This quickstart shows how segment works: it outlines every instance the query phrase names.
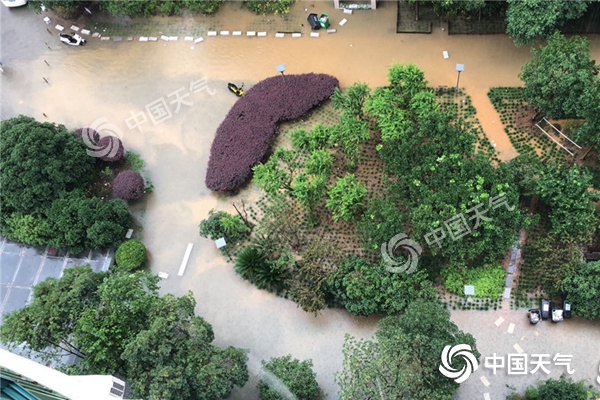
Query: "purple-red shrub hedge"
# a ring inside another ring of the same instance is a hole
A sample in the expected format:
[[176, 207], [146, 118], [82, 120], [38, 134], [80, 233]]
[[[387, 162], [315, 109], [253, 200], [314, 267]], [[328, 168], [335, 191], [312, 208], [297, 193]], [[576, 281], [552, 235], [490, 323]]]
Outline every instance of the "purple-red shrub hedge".
[[81, 128], [76, 130], [75, 132], [76, 136], [83, 139], [88, 145], [88, 142], [94, 145], [98, 144], [97, 143], [100, 139], [100, 134], [95, 130], [91, 128], [87, 127], [85, 128]]
[[124, 148], [123, 144], [121, 140], [115, 136], [105, 136], [98, 141], [96, 146], [95, 151], [100, 157], [99, 157], [102, 161], [111, 162], [116, 162], [122, 159], [124, 152]]
[[276, 76], [265, 79], [248, 90], [234, 105], [218, 128], [212, 144], [205, 183], [210, 190], [221, 192], [232, 192], [243, 186], [251, 177], [253, 167], [264, 160], [268, 153], [275, 135], [278, 123], [300, 117], [331, 96], [339, 83], [338, 79], [330, 75], [309, 73], [311, 74]]
[[140, 174], [133, 171], [123, 171], [116, 176], [113, 182], [113, 193], [114, 197], [126, 200], [132, 200], [139, 199], [144, 193], [145, 184], [143, 178]]

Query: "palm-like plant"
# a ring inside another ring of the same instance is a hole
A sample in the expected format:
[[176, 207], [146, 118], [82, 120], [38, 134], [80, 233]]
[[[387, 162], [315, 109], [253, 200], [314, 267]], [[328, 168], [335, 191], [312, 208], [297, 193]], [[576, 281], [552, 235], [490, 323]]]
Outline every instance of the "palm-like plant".
[[286, 257], [280, 257], [276, 260], [269, 260], [264, 255], [257, 247], [251, 246], [246, 246], [237, 256], [234, 268], [238, 274], [255, 285], [259, 288], [277, 294], [282, 293], [286, 288], [286, 283], [288, 272], [288, 264]]

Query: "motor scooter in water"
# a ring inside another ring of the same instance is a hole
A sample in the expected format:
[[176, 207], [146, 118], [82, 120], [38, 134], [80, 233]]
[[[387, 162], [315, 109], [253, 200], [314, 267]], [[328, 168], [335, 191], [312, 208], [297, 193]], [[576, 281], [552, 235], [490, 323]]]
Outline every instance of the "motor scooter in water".
[[228, 89], [233, 93], [239, 97], [243, 96], [244, 95], [244, 91], [243, 88], [244, 84], [242, 83], [241, 87], [238, 88], [235, 84], [231, 83], [228, 83]]
[[86, 44], [86, 40], [77, 34], [72, 32], [71, 35], [64, 33], [60, 33], [59, 35], [60, 41], [64, 44], [73, 46], [77, 46], [81, 45], [82, 46]]

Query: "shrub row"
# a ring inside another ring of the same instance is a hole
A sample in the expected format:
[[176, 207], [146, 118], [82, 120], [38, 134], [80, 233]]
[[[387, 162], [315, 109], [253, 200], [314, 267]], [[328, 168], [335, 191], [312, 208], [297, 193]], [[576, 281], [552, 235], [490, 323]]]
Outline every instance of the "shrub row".
[[251, 177], [252, 167], [265, 160], [276, 132], [277, 124], [284, 121], [299, 118], [332, 95], [339, 82], [334, 76], [310, 73], [301, 75], [277, 76], [265, 79], [250, 89], [231, 109], [217, 130], [216, 136], [212, 144], [205, 184], [210, 190], [221, 192], [232, 192], [243, 186]]

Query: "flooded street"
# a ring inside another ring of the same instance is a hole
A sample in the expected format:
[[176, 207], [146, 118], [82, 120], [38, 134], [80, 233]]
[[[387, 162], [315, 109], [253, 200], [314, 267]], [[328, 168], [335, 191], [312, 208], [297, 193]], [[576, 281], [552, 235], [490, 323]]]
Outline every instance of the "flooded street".
[[[501, 159], [510, 159], [516, 155], [487, 96], [490, 86], [519, 86], [518, 72], [530, 55], [529, 48], [515, 48], [511, 40], [503, 35], [479, 36], [450, 36], [439, 28], [430, 35], [396, 35], [396, 3], [382, 2], [378, 10], [345, 15], [328, 3], [318, 3], [318, 12], [328, 12], [337, 33], [310, 39], [308, 25], [300, 28], [304, 37], [276, 39], [272, 30], [267, 37], [205, 37], [204, 43], [176, 42], [102, 41], [90, 38], [86, 47], [68, 47], [60, 44], [53, 23], [45, 25], [41, 17], [25, 9], [0, 9], [1, 35], [0, 60], [7, 66], [5, 75], [0, 77], [0, 117], [4, 119], [23, 114], [63, 124], [72, 129], [89, 126], [102, 117], [117, 127], [127, 150], [138, 152], [144, 159], [155, 189], [138, 217], [143, 227], [142, 237], [150, 254], [152, 271], [169, 273], [169, 279], [162, 281], [162, 291], [181, 295], [192, 289], [198, 303], [197, 312], [213, 325], [217, 344], [249, 348], [251, 379], [245, 387], [234, 391], [233, 399], [257, 399], [256, 377], [261, 359], [290, 354], [297, 358], [313, 360], [319, 383], [329, 399], [336, 399], [337, 388], [333, 376], [341, 368], [344, 333], [367, 338], [376, 328], [376, 318], [354, 318], [339, 310], [327, 310], [317, 318], [305, 313], [292, 302], [258, 290], [238, 277], [210, 240], [198, 237], [198, 225], [212, 207], [231, 211], [231, 199], [214, 195], [204, 185], [210, 146], [217, 128], [236, 99], [226, 88], [227, 82], [244, 83], [246, 88], [267, 77], [276, 75], [277, 64], [285, 64], [287, 74], [313, 72], [333, 74], [345, 87], [359, 81], [374, 87], [386, 84], [388, 68], [394, 63], [413, 63], [423, 70], [431, 86], [456, 86], [455, 63], [466, 64], [459, 83], [471, 97], [485, 132], [496, 143]], [[179, 89], [187, 104], [168, 106], [173, 116], [155, 125], [150, 120], [131, 130], [126, 121], [134, 115], [150, 117], [145, 106], [163, 98], [169, 103]], [[251, 12], [239, 10], [239, 3], [226, 5], [215, 17], [225, 30], [244, 30], [254, 23]], [[185, 274], [180, 278], [177, 273], [188, 242], [195, 244]], [[194, 94], [190, 89], [190, 83], [207, 77], [206, 89]], [[600, 41], [597, 36], [592, 44], [593, 58], [600, 59]], [[300, 2], [293, 9], [300, 12], [315, 3]], [[342, 27], [337, 24], [344, 16], [349, 22]], [[449, 51], [450, 59], [441, 57], [444, 50]]]

